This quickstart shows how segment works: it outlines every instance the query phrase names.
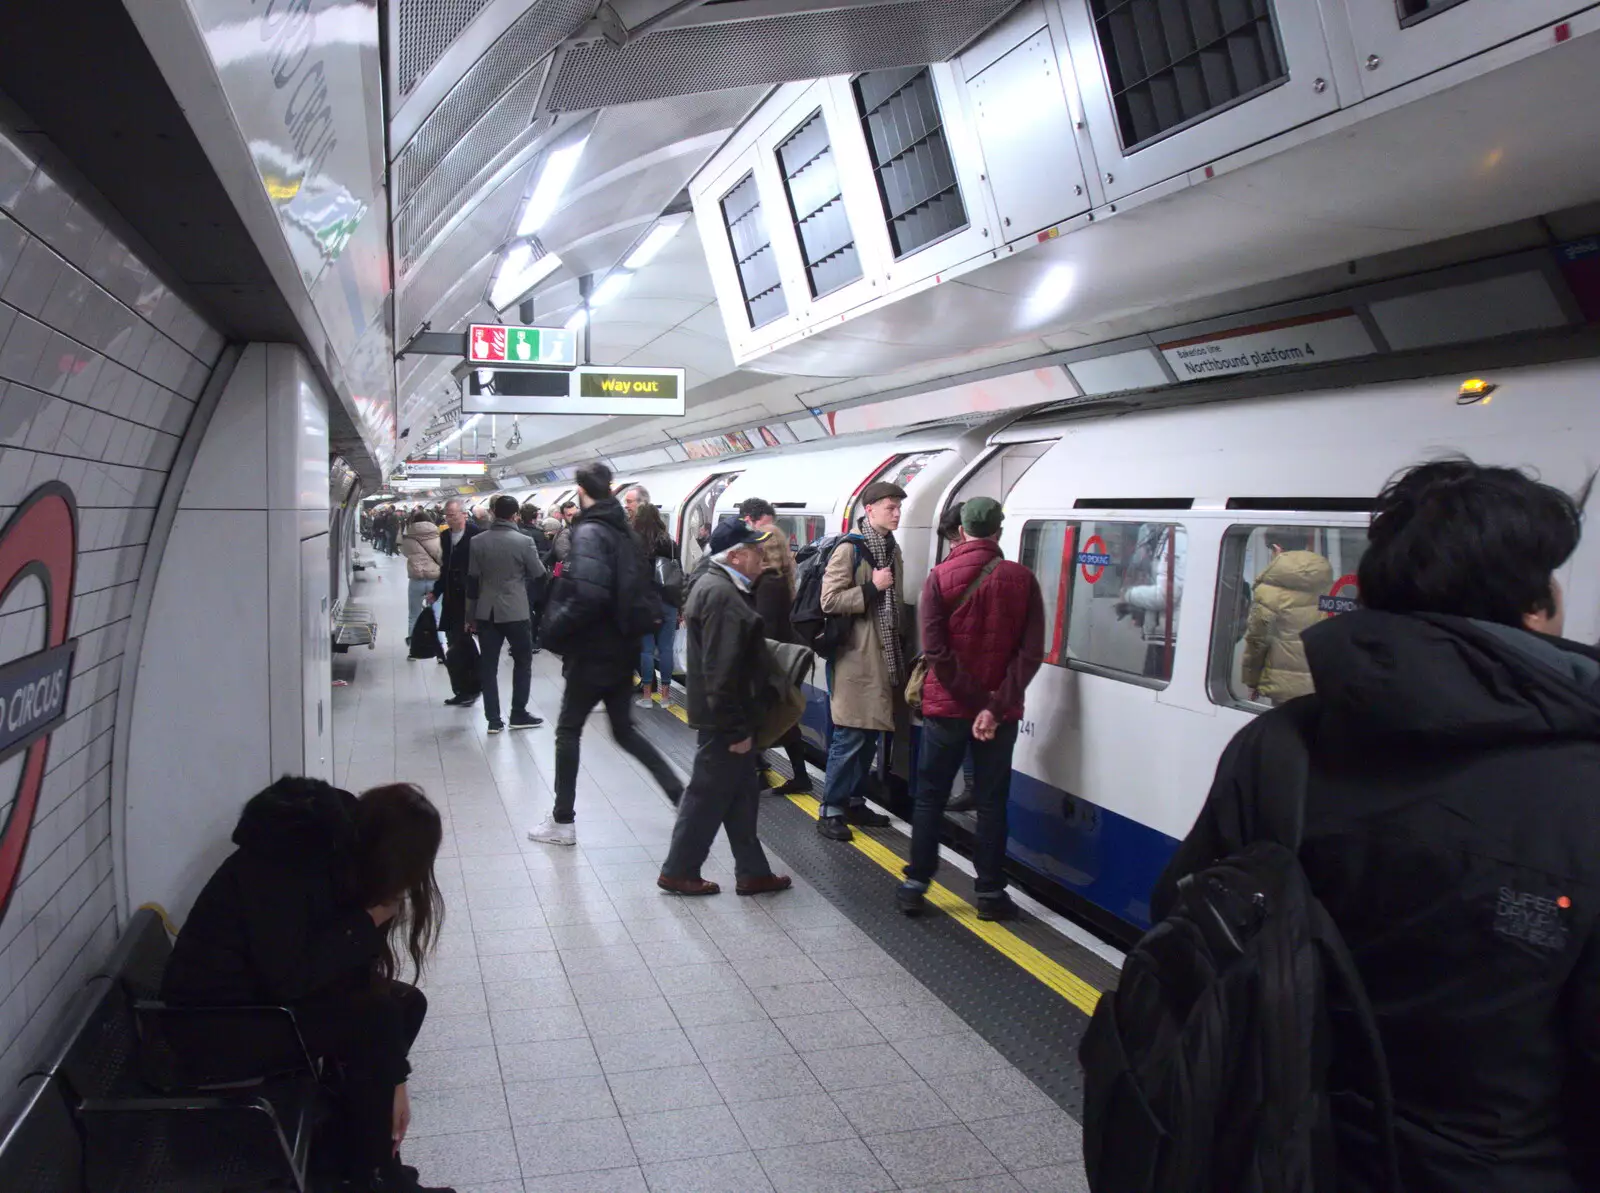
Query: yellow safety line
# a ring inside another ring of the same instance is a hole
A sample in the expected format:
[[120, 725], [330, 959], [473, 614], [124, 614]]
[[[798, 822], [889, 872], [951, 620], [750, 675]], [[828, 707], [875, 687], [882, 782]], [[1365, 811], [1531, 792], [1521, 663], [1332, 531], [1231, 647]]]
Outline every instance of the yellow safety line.
[[[980, 920], [973, 905], [935, 881], [926, 892], [927, 901], [1086, 1014], [1092, 1015], [1101, 996], [1101, 992], [1000, 923]], [[902, 877], [904, 861], [885, 845], [860, 832], [856, 832], [850, 844], [896, 878]], [[814, 819], [818, 818], [820, 805], [815, 798], [793, 793], [786, 798]], [[687, 725], [686, 711], [675, 705], [667, 705], [667, 710]], [[777, 776], [775, 772], [767, 771], [768, 781]]]

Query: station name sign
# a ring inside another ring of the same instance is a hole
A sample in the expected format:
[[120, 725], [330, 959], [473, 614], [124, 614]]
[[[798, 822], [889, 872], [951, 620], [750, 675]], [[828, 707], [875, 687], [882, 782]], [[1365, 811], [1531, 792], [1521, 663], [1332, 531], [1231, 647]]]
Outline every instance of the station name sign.
[[1376, 346], [1357, 314], [1346, 309], [1220, 332], [1159, 345], [1159, 349], [1181, 382], [1212, 376], [1259, 372], [1286, 367], [1307, 366], [1375, 354]]
[[487, 463], [483, 461], [457, 460], [455, 461], [408, 461], [402, 466], [407, 478], [432, 477], [483, 476], [487, 474]]
[[522, 415], [527, 414], [576, 414], [682, 416], [685, 409], [685, 370], [681, 368], [580, 366], [568, 373], [542, 372], [498, 373], [487, 385], [472, 376], [463, 388], [463, 413], [472, 414]]
[[577, 364], [577, 336], [573, 331], [563, 328], [474, 324], [469, 326], [467, 340], [467, 363], [477, 366], [501, 368], [574, 368]]
[[76, 641], [70, 640], [60, 645], [22, 658], [0, 668], [0, 759], [7, 758], [48, 734], [64, 720]]

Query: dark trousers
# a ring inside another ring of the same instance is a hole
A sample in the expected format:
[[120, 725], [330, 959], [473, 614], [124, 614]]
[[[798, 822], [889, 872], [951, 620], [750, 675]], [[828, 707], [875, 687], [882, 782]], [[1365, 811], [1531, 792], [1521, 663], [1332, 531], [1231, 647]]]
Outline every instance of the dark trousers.
[[475, 638], [463, 629], [454, 629], [446, 632], [447, 649], [446, 653], [447, 673], [455, 696], [473, 695], [480, 691], [480, 654]]
[[644, 765], [673, 802], [678, 802], [683, 786], [664, 758], [634, 725], [631, 714], [632, 676], [625, 671], [618, 679], [601, 682], [576, 670], [567, 675], [555, 736], [555, 802], [552, 815], [556, 823], [573, 823], [575, 816], [576, 783], [580, 759], [579, 741], [586, 719], [597, 703], [604, 702], [615, 742]]
[[701, 730], [691, 776], [680, 802], [669, 851], [661, 872], [670, 878], [697, 879], [720, 826], [726, 833], [734, 857], [736, 878], [744, 880], [767, 877], [772, 871], [757, 834], [760, 791], [757, 750], [735, 755], [728, 747], [740, 738]]
[[501, 721], [501, 709], [498, 684], [498, 667], [502, 643], [509, 644], [513, 667], [513, 681], [511, 711], [513, 715], [526, 713], [531, 684], [532, 650], [533, 640], [530, 622], [526, 620], [502, 623], [491, 620], [476, 623], [481, 643], [481, 652], [479, 664], [479, 680], [483, 695], [483, 707], [486, 718], [491, 722]]
[[809, 784], [810, 780], [806, 762], [803, 733], [798, 722], [776, 743], [784, 750], [790, 764], [793, 780]]
[[906, 878], [929, 883], [937, 872], [940, 833], [953, 782], [970, 750], [972, 760], [977, 823], [974, 863], [977, 874], [974, 888], [979, 895], [998, 895], [1007, 887], [1003, 869], [1008, 835], [1007, 808], [1013, 756], [1018, 728], [1017, 722], [1002, 722], [993, 741], [982, 742], [972, 736], [972, 719], [925, 717], [922, 728], [910, 863], [906, 868]]

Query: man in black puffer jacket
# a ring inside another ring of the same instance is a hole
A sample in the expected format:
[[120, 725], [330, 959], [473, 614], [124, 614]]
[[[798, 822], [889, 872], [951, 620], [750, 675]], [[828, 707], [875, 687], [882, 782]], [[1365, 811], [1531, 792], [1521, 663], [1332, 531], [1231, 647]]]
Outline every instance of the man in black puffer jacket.
[[[1259, 717], [1226, 747], [1205, 807], [1151, 896], [1157, 921], [1172, 907], [1179, 882], [1254, 838], [1260, 800], [1282, 784], [1261, 770], [1267, 722], [1305, 710], [1310, 758], [1301, 861], [1310, 884], [1347, 943], [1372, 1005], [1391, 1076], [1401, 1188], [1408, 1193], [1579, 1193], [1600, 1183], [1600, 814], [1600, 651], [1562, 639], [1564, 602], [1555, 574], [1578, 548], [1582, 502], [1513, 470], [1448, 460], [1414, 467], [1379, 495], [1358, 573], [1362, 608], [1321, 622], [1302, 636], [1316, 693]], [[1329, 991], [1335, 1045], [1328, 1082], [1338, 1148], [1339, 1193], [1381, 1193], [1385, 1188], [1371, 1110], [1374, 1084], [1350, 1005]]]
[[556, 845], [575, 845], [575, 790], [580, 757], [579, 742], [584, 723], [597, 703], [604, 701], [616, 743], [644, 764], [674, 805], [682, 795], [682, 783], [665, 759], [634, 725], [631, 716], [632, 680], [640, 636], [623, 625], [641, 592], [648, 587], [650, 572], [631, 533], [622, 506], [611, 494], [612, 473], [604, 464], [593, 464], [576, 473], [582, 511], [572, 524], [570, 548], [548, 597], [541, 630], [543, 645], [563, 656], [564, 693], [556, 730], [555, 803], [547, 820], [529, 832], [529, 840]]

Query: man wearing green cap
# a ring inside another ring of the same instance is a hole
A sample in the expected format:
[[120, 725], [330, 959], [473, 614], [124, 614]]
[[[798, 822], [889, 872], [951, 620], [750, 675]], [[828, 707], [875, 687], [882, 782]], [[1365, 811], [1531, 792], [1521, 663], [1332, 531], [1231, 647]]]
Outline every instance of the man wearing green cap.
[[940, 830], [952, 783], [969, 749], [973, 760], [977, 818], [976, 901], [979, 919], [1001, 920], [1015, 917], [1003, 870], [1008, 832], [1006, 812], [1013, 756], [1026, 688], [1043, 661], [1044, 611], [1040, 586], [1030, 570], [1004, 558], [999, 543], [1003, 514], [998, 501], [982, 496], [966, 499], [960, 516], [965, 537], [927, 577], [920, 605], [921, 640], [928, 669], [923, 689], [923, 718], [910, 864], [895, 900], [905, 914], [918, 915], [937, 868]]

